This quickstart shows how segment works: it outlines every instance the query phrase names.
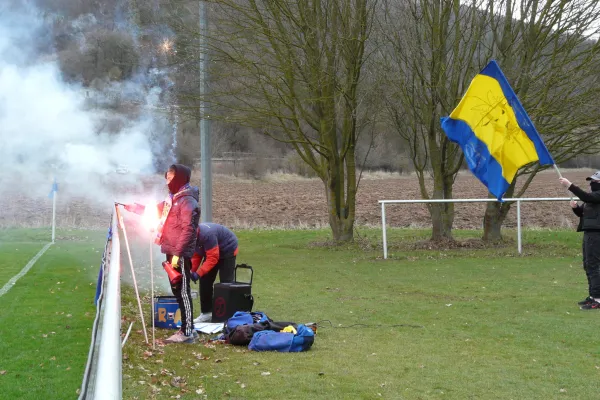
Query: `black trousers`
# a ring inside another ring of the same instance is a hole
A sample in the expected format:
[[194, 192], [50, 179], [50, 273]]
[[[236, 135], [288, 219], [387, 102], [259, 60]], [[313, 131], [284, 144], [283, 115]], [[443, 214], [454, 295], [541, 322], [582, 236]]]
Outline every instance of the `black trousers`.
[[[171, 285], [172, 294], [176, 297], [178, 303], [181, 315], [181, 330], [188, 336], [192, 334], [193, 326], [193, 302], [192, 302], [190, 285], [191, 279], [191, 258], [180, 258], [179, 264], [182, 274], [182, 279], [177, 285]], [[167, 261], [171, 261], [172, 257], [171, 255], [167, 255]]]
[[200, 305], [202, 314], [212, 312], [213, 302], [213, 286], [218, 272], [219, 276], [219, 279], [221, 283], [233, 282], [234, 278], [234, 273], [236, 262], [236, 256], [230, 254], [229, 256], [221, 257], [215, 266], [203, 276], [200, 279]]
[[584, 232], [582, 249], [583, 257], [583, 266], [587, 276], [589, 296], [597, 299], [600, 298], [600, 232], [593, 231], [591, 232]]

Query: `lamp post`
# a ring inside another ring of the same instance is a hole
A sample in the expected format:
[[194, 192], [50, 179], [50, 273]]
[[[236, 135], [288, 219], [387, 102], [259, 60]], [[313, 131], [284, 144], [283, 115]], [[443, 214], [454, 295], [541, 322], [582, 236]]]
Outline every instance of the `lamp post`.
[[199, 2], [200, 46], [199, 82], [200, 92], [200, 134], [201, 156], [201, 222], [212, 222], [212, 166], [210, 120], [206, 99], [209, 92], [208, 77], [208, 53], [206, 44], [208, 33], [208, 28], [206, 6], [205, 1], [201, 0]]

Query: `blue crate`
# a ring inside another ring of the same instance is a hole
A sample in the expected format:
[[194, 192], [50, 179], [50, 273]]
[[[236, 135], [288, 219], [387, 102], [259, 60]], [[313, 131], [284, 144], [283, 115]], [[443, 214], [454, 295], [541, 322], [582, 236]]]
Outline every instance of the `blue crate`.
[[181, 312], [175, 296], [155, 296], [154, 303], [154, 323], [157, 328], [178, 329], [181, 325]]

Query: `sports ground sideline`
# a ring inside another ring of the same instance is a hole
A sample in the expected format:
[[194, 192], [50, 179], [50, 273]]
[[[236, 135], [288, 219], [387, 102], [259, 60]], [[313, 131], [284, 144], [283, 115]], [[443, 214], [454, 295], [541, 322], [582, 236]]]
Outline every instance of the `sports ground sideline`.
[[95, 313], [94, 299], [98, 270], [105, 241], [105, 233], [89, 231], [66, 231], [60, 233], [60, 239], [53, 244], [47, 243], [50, 236], [48, 229], [9, 229], [0, 231], [0, 285], [3, 289], [0, 301], [0, 384], [3, 393], [0, 398], [36, 399], [43, 398], [75, 398], [81, 383], [91, 338], [91, 329]]
[[22, 277], [32, 268], [35, 263], [48, 249], [48, 248], [54, 243], [50, 242], [43, 247], [25, 266], [19, 273], [11, 278], [0, 290], [0, 297], [7, 293], [18, 280]]

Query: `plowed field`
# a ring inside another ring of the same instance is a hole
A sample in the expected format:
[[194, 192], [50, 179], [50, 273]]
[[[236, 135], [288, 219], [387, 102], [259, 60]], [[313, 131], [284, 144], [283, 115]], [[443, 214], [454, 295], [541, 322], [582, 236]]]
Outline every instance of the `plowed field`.
[[[231, 227], [294, 227], [328, 226], [324, 185], [319, 180], [284, 177], [253, 181], [217, 175], [213, 182], [213, 220]], [[357, 199], [357, 224], [362, 225], [379, 225], [381, 216], [379, 200], [420, 199], [420, 194], [417, 177], [388, 174], [375, 174], [365, 178], [360, 182]], [[31, 197], [18, 192], [0, 195], [3, 205], [0, 215], [0, 227], [21, 226], [26, 227], [47, 226], [51, 224], [52, 201], [47, 197]], [[57, 227], [104, 228], [108, 226], [111, 210], [110, 202], [70, 197], [62, 190], [57, 198]], [[546, 202], [524, 203], [521, 208], [523, 225], [530, 227], [574, 227], [577, 221], [566, 202]], [[424, 204], [390, 205], [386, 207], [387, 225], [397, 227], [426, 227], [430, 225], [429, 214]], [[537, 175], [523, 197], [568, 197], [568, 192], [559, 185], [556, 171], [550, 170]], [[456, 207], [455, 228], [477, 228], [481, 226], [485, 205], [481, 203], [457, 203]], [[140, 202], [148, 198], [147, 192], [161, 193], [165, 183], [157, 176], [144, 180], [143, 188], [130, 189], [126, 184], [110, 196], [121, 201], [129, 201], [139, 198]], [[458, 175], [454, 189], [454, 198], [487, 198], [487, 190], [469, 172]], [[587, 188], [585, 177], [590, 175], [591, 170], [564, 170], [563, 175], [583, 188]], [[516, 226], [516, 207], [512, 207], [505, 226]]]

